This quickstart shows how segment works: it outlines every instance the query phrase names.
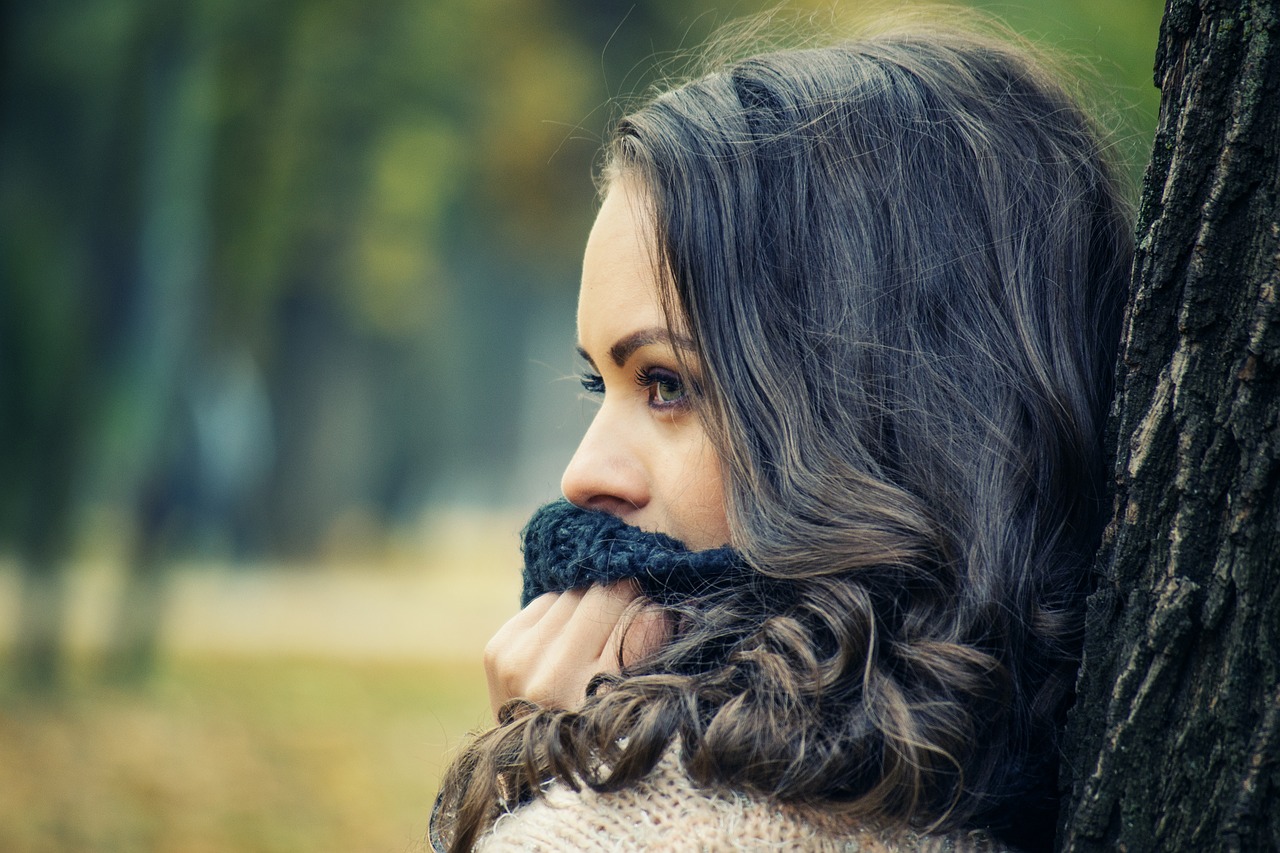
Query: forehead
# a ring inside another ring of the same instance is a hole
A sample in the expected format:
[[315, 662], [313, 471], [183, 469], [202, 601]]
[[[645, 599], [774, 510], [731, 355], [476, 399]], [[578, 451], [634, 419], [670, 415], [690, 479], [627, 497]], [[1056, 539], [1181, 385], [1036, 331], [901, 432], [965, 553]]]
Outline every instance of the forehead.
[[648, 208], [646, 195], [633, 179], [619, 179], [614, 181], [605, 197], [588, 238], [584, 261], [584, 280], [588, 273], [596, 271], [618, 271], [635, 267], [645, 267], [647, 273], [653, 262], [653, 238], [652, 215]]
[[584, 256], [578, 315], [579, 339], [586, 345], [595, 333], [618, 335], [620, 329], [661, 322], [661, 309], [655, 265], [651, 219], [643, 193], [630, 180], [620, 179], [613, 184], [605, 198], [588, 239]]

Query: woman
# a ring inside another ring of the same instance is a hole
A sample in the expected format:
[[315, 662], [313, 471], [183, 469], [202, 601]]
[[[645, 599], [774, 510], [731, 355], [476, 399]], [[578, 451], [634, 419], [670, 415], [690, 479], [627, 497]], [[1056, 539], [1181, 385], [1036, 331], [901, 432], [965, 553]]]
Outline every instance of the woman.
[[485, 657], [499, 725], [467, 746], [446, 775], [433, 836], [453, 849], [797, 847], [852, 850], [981, 849], [1049, 844], [1056, 805], [1055, 739], [1074, 679], [1088, 567], [1101, 529], [1105, 466], [1102, 438], [1131, 251], [1128, 213], [1095, 128], [1068, 95], [1018, 50], [981, 38], [917, 31], [884, 35], [837, 47], [758, 55], [660, 96], [619, 124], [605, 171], [605, 199], [587, 245], [577, 321], [587, 389], [604, 399], [562, 481], [568, 504], [540, 512], [526, 533], [526, 598], [533, 599], [492, 641]]

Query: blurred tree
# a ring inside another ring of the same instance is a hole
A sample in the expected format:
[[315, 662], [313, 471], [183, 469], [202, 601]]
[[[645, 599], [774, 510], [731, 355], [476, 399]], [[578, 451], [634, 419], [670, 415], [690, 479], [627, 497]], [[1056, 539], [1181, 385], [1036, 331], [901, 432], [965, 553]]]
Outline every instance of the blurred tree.
[[101, 0], [74, 10], [11, 3], [3, 6], [4, 69], [0, 153], [5, 175], [0, 187], [0, 270], [0, 442], [3, 452], [4, 537], [16, 554], [23, 588], [15, 652], [17, 677], [34, 685], [50, 686], [57, 674], [64, 572], [71, 547], [78, 478], [89, 459], [104, 397], [105, 363], [114, 331], [129, 302], [133, 282], [132, 259], [126, 249], [134, 215], [128, 155], [135, 141], [121, 127], [138, 107], [132, 82], [136, 22], [127, 3]]
[[163, 3], [146, 14], [137, 49], [141, 66], [141, 107], [136, 191], [138, 212], [131, 311], [117, 326], [119, 361], [110, 378], [114, 411], [129, 422], [114, 431], [119, 444], [106, 446], [97, 461], [108, 474], [114, 502], [133, 509], [132, 555], [112, 652], [112, 670], [131, 678], [150, 671], [163, 597], [163, 575], [179, 486], [175, 479], [185, 423], [178, 411], [190, 370], [199, 358], [201, 316], [207, 311], [209, 216], [208, 190], [213, 136], [212, 96], [214, 76], [206, 16], [183, 3]]

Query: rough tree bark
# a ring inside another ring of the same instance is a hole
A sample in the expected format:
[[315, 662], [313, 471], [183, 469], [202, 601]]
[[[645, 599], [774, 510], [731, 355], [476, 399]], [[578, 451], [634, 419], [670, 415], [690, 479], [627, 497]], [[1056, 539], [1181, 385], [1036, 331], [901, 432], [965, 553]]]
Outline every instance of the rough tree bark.
[[1066, 763], [1072, 782], [1058, 839], [1061, 850], [1280, 850], [1280, 420], [1280, 0], [1168, 0], [1154, 71], [1163, 102], [1138, 218], [1138, 244], [1113, 425], [1117, 453], [1115, 510], [1100, 553], [1101, 585], [1090, 604], [1079, 698], [1069, 724]]

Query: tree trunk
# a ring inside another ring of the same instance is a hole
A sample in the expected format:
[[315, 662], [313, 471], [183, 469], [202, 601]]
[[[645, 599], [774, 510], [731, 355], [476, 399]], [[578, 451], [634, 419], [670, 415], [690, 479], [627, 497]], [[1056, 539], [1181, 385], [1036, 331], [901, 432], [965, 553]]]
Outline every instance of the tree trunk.
[[1163, 102], [1138, 218], [1138, 246], [1112, 425], [1117, 449], [1115, 505], [1099, 559], [1101, 585], [1090, 603], [1078, 701], [1069, 723], [1065, 766], [1073, 782], [1058, 839], [1061, 850], [1280, 850], [1280, 454], [1280, 95], [1280, 0], [1168, 0], [1154, 71]]
[[171, 527], [175, 516], [173, 474], [182, 387], [202, 341], [210, 232], [209, 178], [213, 157], [214, 53], [207, 27], [197, 9], [180, 3], [159, 2], [142, 45], [145, 72], [135, 310], [129, 320], [125, 363], [116, 397], [129, 400], [133, 415], [130, 453], [120, 453], [112, 466], [117, 500], [134, 510], [134, 531], [127, 574], [105, 668], [115, 680], [138, 681], [149, 674], [158, 655], [158, 637], [165, 601]]

